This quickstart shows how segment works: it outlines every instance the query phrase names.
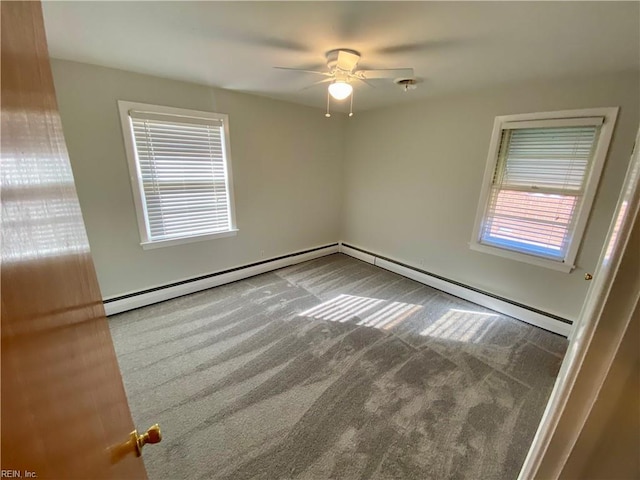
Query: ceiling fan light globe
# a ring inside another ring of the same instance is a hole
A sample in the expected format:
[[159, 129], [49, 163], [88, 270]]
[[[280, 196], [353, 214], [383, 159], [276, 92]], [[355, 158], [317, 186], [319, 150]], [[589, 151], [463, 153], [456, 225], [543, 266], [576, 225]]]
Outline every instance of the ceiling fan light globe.
[[343, 100], [350, 96], [354, 88], [348, 83], [344, 82], [335, 82], [330, 84], [328, 88], [330, 94], [334, 99], [339, 100]]

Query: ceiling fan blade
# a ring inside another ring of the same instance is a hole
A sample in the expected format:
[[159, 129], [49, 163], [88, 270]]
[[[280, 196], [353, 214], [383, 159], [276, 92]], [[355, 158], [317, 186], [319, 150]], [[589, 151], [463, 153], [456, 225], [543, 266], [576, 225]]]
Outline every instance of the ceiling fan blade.
[[366, 79], [355, 75], [351, 77], [364, 83], [370, 87], [375, 88], [377, 87]]
[[318, 84], [328, 83], [333, 81], [333, 78], [327, 78], [313, 83], [300, 89], [302, 92], [302, 90], [306, 90], [315, 86], [320, 85]]
[[332, 76], [332, 74], [331, 73], [312, 70], [301, 69], [297, 68], [283, 67], [272, 67], [278, 69], [287, 70], [305, 73], [309, 73], [322, 75], [327, 76]]
[[354, 53], [343, 50], [339, 50], [338, 54], [336, 66], [341, 70], [349, 72], [353, 71], [357, 65], [360, 58], [360, 56]]
[[407, 78], [413, 78], [414, 73], [412, 68], [401, 68], [397, 69], [385, 69], [363, 70], [357, 71], [358, 77], [369, 80], [374, 79], [384, 79]]

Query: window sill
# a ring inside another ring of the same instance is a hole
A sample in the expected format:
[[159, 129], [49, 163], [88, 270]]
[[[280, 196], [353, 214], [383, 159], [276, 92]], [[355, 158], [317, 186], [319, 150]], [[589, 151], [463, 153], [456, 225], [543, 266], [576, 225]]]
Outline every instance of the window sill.
[[471, 242], [469, 245], [472, 250], [495, 255], [514, 260], [563, 272], [570, 273], [576, 266], [543, 258], [536, 257], [531, 255], [516, 252]]
[[186, 237], [164, 240], [141, 242], [140, 246], [145, 250], [191, 243], [192, 243], [226, 237], [235, 236], [239, 229], [234, 229], [217, 233]]

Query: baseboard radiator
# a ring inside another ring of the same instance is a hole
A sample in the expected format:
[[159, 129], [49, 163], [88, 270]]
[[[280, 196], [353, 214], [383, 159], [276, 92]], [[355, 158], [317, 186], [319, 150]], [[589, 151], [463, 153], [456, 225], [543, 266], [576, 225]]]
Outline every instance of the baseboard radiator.
[[143, 290], [107, 298], [103, 300], [105, 311], [107, 316], [142, 307], [240, 280], [281, 268], [339, 252], [339, 244], [335, 243], [289, 254], [217, 272]]
[[339, 247], [340, 252], [366, 262], [447, 293], [525, 322], [566, 337], [570, 336], [572, 329], [572, 321], [510, 300], [454, 281], [446, 278], [360, 248], [341, 242]]
[[572, 329], [571, 321], [462, 284], [443, 277], [342, 242], [301, 251], [197, 277], [104, 299], [104, 308], [108, 316], [197, 292], [324, 256], [340, 252], [452, 295], [512, 317], [563, 336], [569, 337]]

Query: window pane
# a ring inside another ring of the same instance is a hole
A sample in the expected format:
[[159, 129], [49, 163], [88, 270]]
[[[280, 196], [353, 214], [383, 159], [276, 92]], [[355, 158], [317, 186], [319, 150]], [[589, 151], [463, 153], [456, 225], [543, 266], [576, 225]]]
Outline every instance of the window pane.
[[145, 204], [145, 218], [148, 238], [152, 241], [173, 239], [228, 231], [232, 228], [231, 221], [226, 158], [224, 147], [224, 129], [221, 122], [203, 118], [201, 125], [198, 118], [189, 118], [186, 124], [183, 118], [169, 115], [130, 112], [139, 172], [143, 200]]
[[485, 221], [482, 232], [481, 243], [497, 246], [517, 251], [558, 259], [564, 258], [569, 239], [575, 210], [578, 204], [579, 197], [575, 196], [547, 194], [508, 190], [501, 190], [495, 189], [491, 196], [489, 213]]
[[618, 107], [498, 116], [495, 121], [485, 173], [486, 182], [483, 186], [470, 245], [472, 249], [569, 273], [574, 268], [577, 255], [585, 230], [617, 116]]
[[569, 248], [577, 211], [580, 203], [593, 156], [594, 146], [600, 131], [600, 125], [583, 126], [544, 127], [504, 129], [502, 133], [497, 165], [493, 176], [492, 187], [479, 241], [485, 244], [563, 262]]

